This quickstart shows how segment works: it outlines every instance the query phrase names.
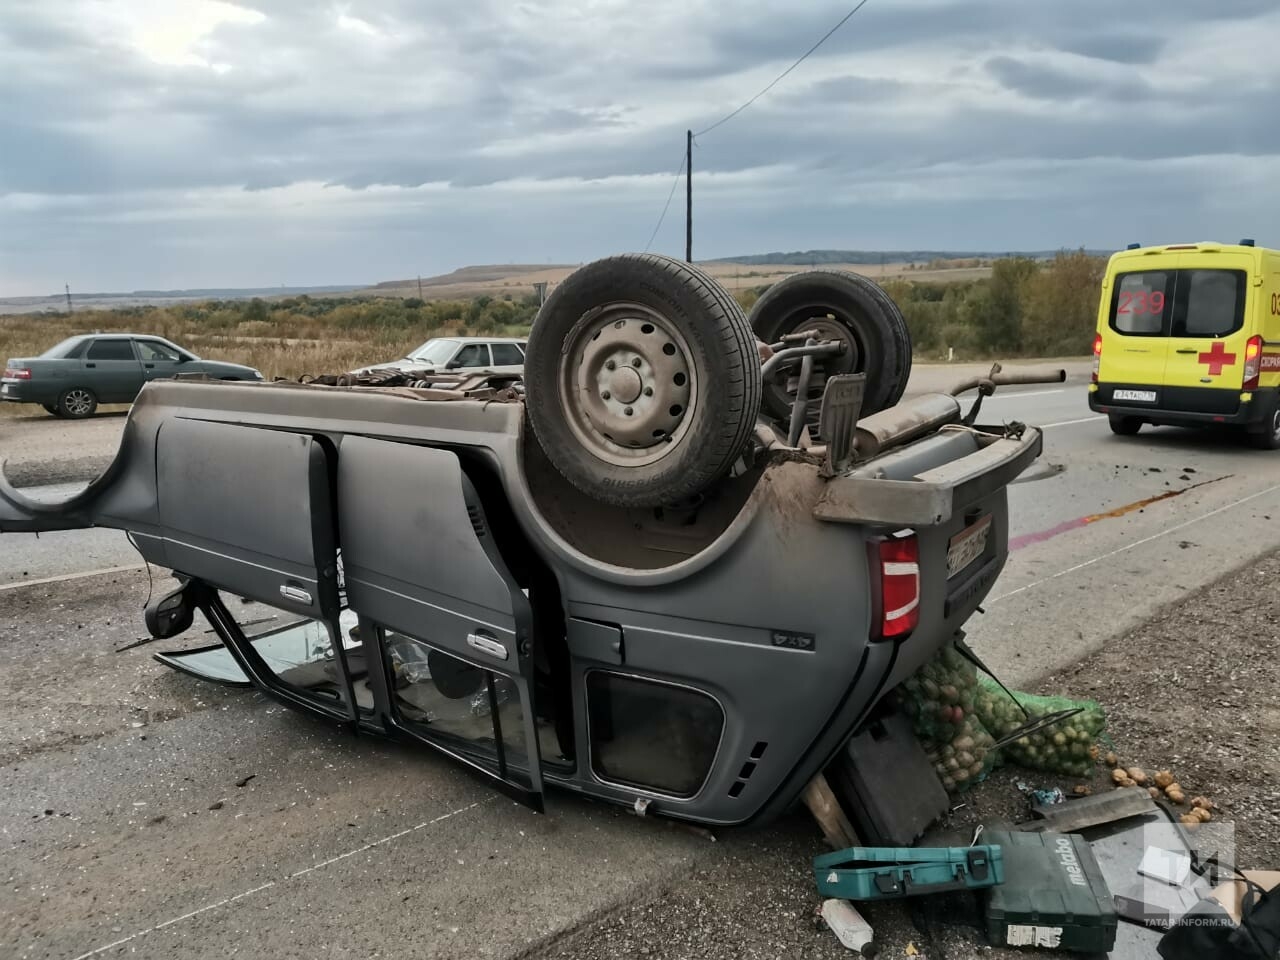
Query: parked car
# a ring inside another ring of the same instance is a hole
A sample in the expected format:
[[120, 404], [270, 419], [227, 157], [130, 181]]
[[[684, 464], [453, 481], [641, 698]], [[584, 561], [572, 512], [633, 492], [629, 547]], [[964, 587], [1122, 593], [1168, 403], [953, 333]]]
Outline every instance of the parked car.
[[100, 403], [132, 403], [146, 382], [172, 377], [178, 374], [203, 374], [218, 380], [263, 380], [260, 372], [248, 366], [203, 359], [159, 336], [128, 334], [74, 335], [37, 357], [8, 359], [0, 383], [0, 401], [41, 404], [48, 413], [73, 420], [92, 416]]
[[460, 370], [484, 370], [506, 374], [521, 374], [523, 369], [526, 340], [513, 338], [489, 338], [454, 337], [450, 338], [432, 338], [412, 351], [403, 359], [361, 368], [361, 371], [376, 370], [426, 371], [437, 372]]
[[[696, 267], [670, 258], [632, 254], [587, 264], [562, 283], [544, 306], [529, 341], [526, 393], [480, 385], [457, 393], [174, 380], [150, 385], [134, 405], [117, 462], [101, 480], [61, 503], [33, 502], [0, 477], [0, 532], [50, 531], [99, 526], [128, 530], [145, 559], [174, 571], [179, 587], [149, 604], [144, 617], [153, 638], [177, 637], [202, 613], [218, 642], [156, 655], [163, 663], [208, 680], [259, 688], [288, 705], [371, 735], [394, 737], [443, 752], [539, 810], [544, 782], [634, 810], [711, 825], [763, 822], [789, 808], [821, 771], [853, 762], [844, 747], [881, 701], [954, 638], [992, 588], [1008, 556], [1008, 485], [1041, 453], [1041, 430], [1016, 423], [980, 426], [952, 394], [923, 394], [896, 406], [906, 333], [896, 309], [844, 309], [845, 277], [761, 312], [750, 323], [730, 295]], [[1062, 381], [1063, 371], [1002, 373], [955, 387], [990, 392], [1003, 383]], [[792, 409], [761, 394], [783, 368], [795, 371]], [[884, 356], [852, 349], [836, 323], [875, 334]], [[813, 398], [815, 358], [832, 374]], [[782, 331], [763, 350], [759, 331]], [[830, 334], [793, 320], [818, 318]]]

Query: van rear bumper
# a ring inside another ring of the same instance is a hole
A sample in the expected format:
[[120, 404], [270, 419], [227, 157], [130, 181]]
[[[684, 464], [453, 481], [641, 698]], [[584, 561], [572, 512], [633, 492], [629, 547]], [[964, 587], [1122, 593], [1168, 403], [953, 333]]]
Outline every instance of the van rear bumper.
[[[1100, 383], [1089, 394], [1089, 406], [1093, 411], [1119, 417], [1131, 417], [1156, 425], [1210, 426], [1217, 425], [1238, 425], [1246, 427], [1269, 422], [1280, 398], [1280, 389], [1269, 387], [1252, 390], [1157, 386], [1146, 384]], [[1114, 390], [1156, 390], [1157, 402], [1151, 405], [1137, 403], [1133, 401], [1111, 402]], [[1246, 392], [1251, 396], [1249, 401], [1240, 399]]]

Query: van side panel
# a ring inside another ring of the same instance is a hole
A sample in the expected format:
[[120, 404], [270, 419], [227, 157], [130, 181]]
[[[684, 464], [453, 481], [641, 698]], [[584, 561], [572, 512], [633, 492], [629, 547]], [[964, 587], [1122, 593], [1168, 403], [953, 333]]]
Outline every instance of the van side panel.
[[1264, 260], [1263, 283], [1257, 305], [1260, 330], [1266, 342], [1263, 354], [1260, 383], [1261, 387], [1280, 387], [1280, 253], [1267, 251]]

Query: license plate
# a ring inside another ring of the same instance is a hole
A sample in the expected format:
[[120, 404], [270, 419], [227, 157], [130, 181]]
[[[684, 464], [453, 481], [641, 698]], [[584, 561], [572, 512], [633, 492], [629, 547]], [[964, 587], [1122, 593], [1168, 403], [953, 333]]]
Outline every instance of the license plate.
[[1133, 401], [1151, 403], [1157, 402], [1157, 391], [1135, 390], [1117, 389], [1113, 391], [1112, 397], [1113, 401]]
[[990, 532], [992, 518], [988, 515], [955, 535], [949, 541], [947, 557], [947, 574], [949, 579], [961, 572], [982, 555], [986, 548]]

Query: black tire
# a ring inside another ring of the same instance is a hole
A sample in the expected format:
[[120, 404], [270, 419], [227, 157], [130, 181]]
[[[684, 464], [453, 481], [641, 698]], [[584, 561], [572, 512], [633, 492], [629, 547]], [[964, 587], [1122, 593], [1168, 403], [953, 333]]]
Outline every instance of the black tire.
[[1122, 436], [1132, 436], [1138, 434], [1142, 426], [1142, 420], [1136, 417], [1112, 415], [1109, 418], [1110, 429], [1114, 434]]
[[579, 269], [558, 285], [538, 313], [528, 340], [524, 370], [527, 411], [538, 442], [554, 466], [571, 484], [595, 500], [626, 507], [653, 507], [681, 502], [699, 493], [725, 474], [747, 445], [759, 411], [761, 387], [759, 354], [747, 320], [735, 300], [710, 277], [683, 261], [657, 255], [629, 254], [598, 260]]
[[[775, 343], [784, 335], [817, 326], [825, 336], [843, 338], [849, 346], [844, 356], [815, 364], [816, 378], [810, 389], [811, 398], [820, 397], [826, 379], [834, 374], [866, 372], [867, 381], [862, 410], [867, 415], [897, 404], [906, 388], [912, 361], [910, 334], [900, 310], [880, 286], [860, 275], [832, 270], [815, 270], [795, 274], [770, 287], [755, 304], [750, 315], [752, 330], [765, 343]], [[793, 394], [787, 391], [787, 381], [795, 375], [795, 367], [781, 370], [764, 385], [763, 405], [767, 415], [784, 419], [790, 415]]]
[[42, 408], [51, 415], [56, 416], [61, 416], [58, 406], [54, 404], [41, 404]]
[[64, 391], [59, 397], [57, 404], [58, 415], [67, 419], [82, 419], [90, 417], [94, 414], [98, 405], [98, 399], [93, 391], [85, 387], [72, 387]]
[[1251, 445], [1258, 449], [1267, 450], [1275, 450], [1280, 449], [1280, 406], [1278, 406], [1272, 412], [1261, 432], [1250, 432], [1249, 439]]

